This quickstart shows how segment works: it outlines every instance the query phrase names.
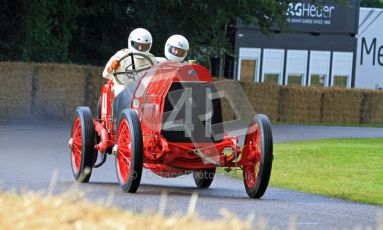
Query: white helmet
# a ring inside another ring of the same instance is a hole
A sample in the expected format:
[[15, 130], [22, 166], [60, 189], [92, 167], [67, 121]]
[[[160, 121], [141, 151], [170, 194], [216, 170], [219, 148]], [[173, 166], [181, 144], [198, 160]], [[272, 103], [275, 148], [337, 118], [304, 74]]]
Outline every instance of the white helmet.
[[189, 45], [188, 41], [184, 36], [180, 35], [171, 35], [173, 36], [169, 37], [165, 45], [165, 50], [164, 50], [166, 58], [171, 61], [175, 61], [182, 62], [185, 58], [189, 49]]
[[130, 34], [128, 40], [128, 48], [133, 50], [135, 52], [144, 53], [148, 53], [151, 48], [152, 44], [152, 37], [149, 31], [145, 29], [141, 28], [136, 28], [138, 29], [134, 29]]

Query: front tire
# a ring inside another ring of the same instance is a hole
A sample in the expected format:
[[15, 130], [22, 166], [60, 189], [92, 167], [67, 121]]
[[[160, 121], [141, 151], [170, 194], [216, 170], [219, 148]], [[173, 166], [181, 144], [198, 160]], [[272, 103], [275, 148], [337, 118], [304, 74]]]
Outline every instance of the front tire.
[[76, 181], [86, 183], [89, 181], [92, 171], [94, 160], [95, 155], [96, 157], [96, 152], [94, 148], [95, 142], [94, 138], [95, 134], [95, 130], [93, 124], [92, 115], [90, 109], [87, 107], [78, 107], [74, 114], [72, 129], [71, 134], [72, 139], [71, 153], [70, 151], [71, 159], [71, 166], [74, 177]]
[[142, 173], [143, 163], [143, 147], [142, 134], [140, 122], [137, 114], [135, 110], [131, 109], [124, 109], [121, 113], [119, 118], [118, 127], [117, 146], [116, 163], [117, 177], [120, 185], [123, 191], [130, 193], [135, 193], [139, 187]]
[[267, 189], [271, 173], [273, 157], [273, 140], [271, 126], [269, 120], [267, 116], [262, 114], [257, 114], [253, 119], [249, 126], [247, 134], [245, 138], [245, 143], [244, 148], [246, 148], [243, 155], [246, 159], [247, 164], [243, 166], [244, 183], [248, 196], [252, 198], [261, 198]]

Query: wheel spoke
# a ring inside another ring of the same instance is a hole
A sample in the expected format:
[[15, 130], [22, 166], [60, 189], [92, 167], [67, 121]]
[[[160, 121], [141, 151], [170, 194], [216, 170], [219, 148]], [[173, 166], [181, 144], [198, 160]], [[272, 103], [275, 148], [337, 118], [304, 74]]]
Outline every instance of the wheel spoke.
[[117, 141], [118, 149], [117, 162], [118, 172], [120, 179], [123, 184], [127, 183], [129, 176], [131, 168], [131, 154], [132, 150], [131, 149], [130, 136], [130, 132], [127, 120], [123, 119], [120, 123], [119, 128]]
[[257, 182], [257, 178], [259, 173], [260, 165], [260, 158], [262, 149], [262, 145], [260, 135], [260, 130], [258, 124], [254, 124], [250, 129], [252, 132], [248, 134], [245, 141], [246, 141], [245, 145], [249, 146], [249, 151], [247, 151], [248, 155], [247, 158], [250, 164], [244, 167], [244, 171], [245, 181], [247, 185], [250, 189], [253, 189]]
[[130, 145], [128, 146], [120, 146], [118, 147], [120, 151], [121, 150], [123, 153], [124, 151], [124, 155], [129, 156], [130, 156], [131, 150]]
[[125, 168], [130, 168], [131, 162], [129, 161], [131, 160], [122, 155], [119, 156], [122, 156], [122, 159], [120, 159], [121, 164], [122, 163]]
[[72, 138], [73, 142], [72, 147], [72, 166], [75, 173], [77, 173], [80, 171], [82, 152], [82, 133], [80, 121], [79, 117], [76, 117], [76, 118], [73, 125]]
[[82, 144], [82, 140], [77, 138], [74, 138], [73, 140], [73, 144], [79, 146], [83, 145]]
[[80, 165], [80, 163], [81, 159], [78, 157], [76, 157], [75, 160], [76, 165]]
[[73, 152], [73, 153], [75, 156], [76, 157], [81, 157], [81, 147], [76, 146], [72, 146], [74, 147]]

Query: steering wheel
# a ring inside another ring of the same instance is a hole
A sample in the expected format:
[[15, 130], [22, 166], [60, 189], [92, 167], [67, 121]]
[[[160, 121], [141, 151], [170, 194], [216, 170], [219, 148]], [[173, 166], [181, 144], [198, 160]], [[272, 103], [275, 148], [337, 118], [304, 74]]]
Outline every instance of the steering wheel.
[[[131, 63], [125, 69], [125, 71], [121, 72], [113, 72], [114, 77], [115, 75], [116, 82], [122, 85], [126, 85], [127, 84], [129, 79], [133, 79], [134, 82], [138, 73], [145, 71], [151, 68], [154, 64], [150, 57], [142, 53], [134, 52], [129, 52], [129, 53], [118, 60], [120, 62], [125, 59], [130, 57], [131, 59]], [[133, 57], [138, 56], [139, 56], [143, 58], [142, 62], [146, 63], [139, 68], [136, 68], [135, 58]], [[121, 75], [124, 79], [120, 79]], [[131, 68], [131, 69], [128, 68], [132, 67]]]

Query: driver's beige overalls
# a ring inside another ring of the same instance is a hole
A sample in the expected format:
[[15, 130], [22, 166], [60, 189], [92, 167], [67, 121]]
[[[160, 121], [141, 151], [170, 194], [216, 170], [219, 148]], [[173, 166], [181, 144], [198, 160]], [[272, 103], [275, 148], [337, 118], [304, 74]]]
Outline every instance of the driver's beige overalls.
[[[114, 77], [111, 69], [111, 65], [114, 60], [118, 60], [129, 53], [134, 51], [127, 49], [122, 49], [112, 56], [108, 62], [107, 63], [105, 68], [103, 72], [103, 77], [107, 79], [113, 79], [114, 87], [113, 85], [112, 91], [116, 97], [125, 87], [125, 85], [122, 85], [117, 82]], [[117, 70], [116, 72], [121, 72], [125, 71], [126, 67], [131, 66], [127, 69], [131, 70], [132, 69], [131, 64], [131, 59], [132, 58], [128, 57], [126, 58], [120, 62], [120, 66]], [[135, 65], [136, 69], [138, 69], [142, 67], [144, 67], [150, 64], [147, 60], [142, 57], [138, 56], [134, 56]], [[153, 55], [149, 53], [144, 53], [152, 60], [154, 64], [156, 63], [156, 59]]]

